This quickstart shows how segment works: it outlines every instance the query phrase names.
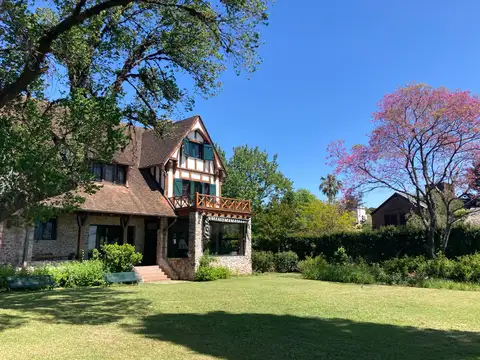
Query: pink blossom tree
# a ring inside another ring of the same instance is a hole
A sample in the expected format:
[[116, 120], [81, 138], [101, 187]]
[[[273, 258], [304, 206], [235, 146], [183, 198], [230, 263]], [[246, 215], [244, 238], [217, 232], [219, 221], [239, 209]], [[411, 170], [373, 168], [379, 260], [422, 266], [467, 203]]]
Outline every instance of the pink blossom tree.
[[[348, 188], [366, 192], [383, 187], [413, 197], [422, 225], [428, 234], [427, 253], [430, 258], [435, 257], [435, 237], [438, 232], [440, 236], [441, 250], [446, 250], [452, 226], [466, 215], [466, 211], [459, 211], [459, 198], [467, 198], [472, 201], [478, 197], [478, 184], [475, 180], [474, 169], [480, 158], [480, 99], [466, 91], [452, 91], [445, 88], [432, 88], [428, 86], [415, 84], [402, 87], [390, 94], [386, 94], [378, 105], [378, 111], [373, 114], [374, 129], [368, 136], [368, 143], [364, 145], [355, 145], [348, 151], [341, 140], [329, 145], [329, 159], [336, 169], [336, 173], [345, 175], [344, 184]], [[437, 214], [441, 206], [445, 219], [440, 225]]]

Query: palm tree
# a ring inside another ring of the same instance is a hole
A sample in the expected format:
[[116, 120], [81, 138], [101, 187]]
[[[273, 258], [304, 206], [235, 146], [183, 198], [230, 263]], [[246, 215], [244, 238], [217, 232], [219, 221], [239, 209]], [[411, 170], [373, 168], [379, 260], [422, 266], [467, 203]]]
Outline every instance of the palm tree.
[[321, 182], [319, 188], [322, 193], [327, 196], [328, 200], [328, 203], [332, 204], [342, 185], [341, 181], [337, 180], [334, 174], [328, 174], [327, 177], [322, 177], [320, 178]]

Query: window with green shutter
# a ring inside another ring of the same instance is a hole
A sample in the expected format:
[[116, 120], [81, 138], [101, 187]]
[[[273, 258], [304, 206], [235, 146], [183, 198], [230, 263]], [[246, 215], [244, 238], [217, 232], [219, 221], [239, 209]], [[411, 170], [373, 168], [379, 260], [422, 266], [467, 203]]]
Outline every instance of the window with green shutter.
[[182, 179], [174, 179], [174, 196], [182, 196]]
[[204, 144], [204, 148], [203, 151], [204, 151], [203, 155], [203, 159], [206, 160], [214, 160], [214, 153], [213, 146], [208, 144]]
[[188, 138], [184, 138], [183, 141], [183, 154], [187, 157], [189, 156], [190, 152], [190, 140], [189, 142]]
[[216, 185], [214, 184], [210, 184], [210, 195], [212, 195], [216, 196]]

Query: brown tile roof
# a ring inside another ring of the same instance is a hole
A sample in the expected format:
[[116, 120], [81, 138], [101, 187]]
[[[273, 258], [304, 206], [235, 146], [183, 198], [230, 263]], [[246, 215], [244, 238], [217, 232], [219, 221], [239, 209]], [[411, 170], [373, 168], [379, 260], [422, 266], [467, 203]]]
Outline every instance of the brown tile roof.
[[175, 213], [169, 202], [160, 191], [158, 184], [153, 179], [148, 170], [140, 170], [136, 167], [130, 167], [128, 174], [128, 187], [120, 185], [104, 182], [102, 188], [92, 195], [85, 195], [85, 202], [80, 208], [85, 211], [121, 214], [126, 214], [150, 216], [157, 216], [176, 217]]
[[144, 168], [152, 166], [164, 164], [168, 159], [170, 155], [188, 133], [200, 116], [197, 115], [174, 123], [172, 127], [164, 137], [160, 137], [154, 130], [149, 129], [143, 132], [141, 154], [139, 165], [140, 168]]
[[176, 215], [170, 203], [161, 192], [160, 187], [146, 168], [156, 165], [162, 165], [168, 160], [170, 155], [188, 133], [199, 117], [195, 116], [174, 123], [165, 137], [160, 137], [151, 129], [147, 129], [138, 126], [126, 127], [131, 140], [125, 148], [115, 154], [114, 162], [119, 164], [128, 165], [129, 169], [127, 175], [128, 186], [118, 185], [106, 182], [101, 183], [102, 187], [93, 195], [83, 194], [85, 201], [80, 208], [84, 211], [117, 214], [127, 214], [149, 216], [175, 217]]
[[114, 162], [130, 166], [127, 176], [128, 182], [128, 187], [104, 182], [102, 188], [92, 195], [85, 195], [85, 202], [80, 208], [85, 211], [122, 214], [129, 214], [149, 216], [160, 216], [175, 217], [175, 213], [169, 202], [161, 192], [157, 183], [146, 168], [151, 166], [164, 164], [168, 159], [170, 155], [188, 133], [200, 116], [194, 116], [183, 120], [175, 122], [164, 137], [159, 137], [154, 130], [136, 126], [125, 128], [129, 133], [131, 140], [125, 148], [115, 154]]

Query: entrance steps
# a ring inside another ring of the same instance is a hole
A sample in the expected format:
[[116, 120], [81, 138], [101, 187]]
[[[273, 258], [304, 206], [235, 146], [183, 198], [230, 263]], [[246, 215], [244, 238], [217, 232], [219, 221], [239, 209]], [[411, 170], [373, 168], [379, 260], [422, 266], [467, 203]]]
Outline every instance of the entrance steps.
[[168, 277], [158, 265], [155, 265], [151, 266], [135, 266], [134, 269], [135, 273], [141, 278], [144, 283], [158, 282], [162, 281], [166, 281], [170, 280]]

